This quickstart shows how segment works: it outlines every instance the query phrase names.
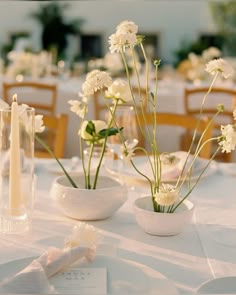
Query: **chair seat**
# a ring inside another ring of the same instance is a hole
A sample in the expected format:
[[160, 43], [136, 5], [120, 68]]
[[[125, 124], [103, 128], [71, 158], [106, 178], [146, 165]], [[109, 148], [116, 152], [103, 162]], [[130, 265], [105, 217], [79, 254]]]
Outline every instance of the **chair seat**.
[[[221, 125], [229, 124], [233, 124], [233, 117], [232, 113], [236, 105], [236, 90], [232, 88], [220, 87], [214, 86], [211, 91], [208, 95], [205, 100], [203, 111], [209, 118], [214, 116], [216, 113], [218, 104], [223, 104], [225, 110], [217, 116], [214, 121], [214, 130], [213, 135], [221, 132], [220, 131]], [[208, 91], [208, 87], [197, 87], [185, 88], [184, 93], [184, 101], [185, 113], [192, 116], [198, 117], [199, 115], [202, 102], [203, 98]], [[232, 162], [232, 153], [224, 153], [220, 152], [216, 155], [215, 159], [221, 161], [228, 162]], [[181, 144], [183, 149], [188, 148], [183, 144], [188, 143], [188, 139], [181, 138]], [[217, 143], [212, 144], [212, 153], [216, 150]]]

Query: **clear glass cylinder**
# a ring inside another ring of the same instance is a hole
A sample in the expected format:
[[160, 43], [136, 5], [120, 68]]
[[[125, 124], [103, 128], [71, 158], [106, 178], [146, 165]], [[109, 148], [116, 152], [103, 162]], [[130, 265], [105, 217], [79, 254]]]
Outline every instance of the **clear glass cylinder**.
[[[35, 185], [34, 168], [34, 122], [35, 110], [32, 108], [28, 108], [18, 105], [18, 110], [13, 114], [12, 108], [0, 109], [0, 233], [21, 233], [30, 230], [31, 226], [31, 221], [34, 204], [34, 189]], [[18, 113], [15, 125], [12, 122], [16, 117], [15, 113]]]
[[121, 158], [122, 147], [124, 146], [123, 142], [127, 141], [129, 144], [137, 142], [140, 136], [136, 119], [136, 115], [134, 107], [129, 105], [119, 105], [115, 111], [114, 118], [114, 123], [115, 121], [114, 127], [123, 128], [121, 132], [114, 136], [109, 136], [107, 142], [107, 146], [114, 150], [119, 158]]

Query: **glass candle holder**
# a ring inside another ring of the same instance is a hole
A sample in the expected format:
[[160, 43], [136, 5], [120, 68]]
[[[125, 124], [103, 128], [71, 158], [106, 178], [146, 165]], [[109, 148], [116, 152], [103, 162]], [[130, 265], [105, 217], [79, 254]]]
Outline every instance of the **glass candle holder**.
[[34, 170], [34, 118], [35, 110], [32, 108], [24, 108], [19, 105], [18, 110], [17, 122], [14, 126], [13, 122], [13, 108], [0, 109], [0, 233], [21, 233], [27, 231], [31, 228], [31, 221], [34, 204], [34, 189], [35, 185]]

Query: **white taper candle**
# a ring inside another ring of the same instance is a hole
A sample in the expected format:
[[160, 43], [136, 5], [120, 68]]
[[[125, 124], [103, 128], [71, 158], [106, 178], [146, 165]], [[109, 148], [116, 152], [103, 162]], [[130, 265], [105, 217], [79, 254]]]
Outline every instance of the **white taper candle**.
[[20, 215], [19, 211], [21, 204], [21, 199], [20, 176], [20, 171], [21, 173], [20, 164], [20, 145], [19, 122], [19, 115], [18, 111], [17, 94], [13, 95], [13, 101], [11, 107], [11, 122], [10, 145], [10, 160], [9, 183], [9, 207], [12, 215]]

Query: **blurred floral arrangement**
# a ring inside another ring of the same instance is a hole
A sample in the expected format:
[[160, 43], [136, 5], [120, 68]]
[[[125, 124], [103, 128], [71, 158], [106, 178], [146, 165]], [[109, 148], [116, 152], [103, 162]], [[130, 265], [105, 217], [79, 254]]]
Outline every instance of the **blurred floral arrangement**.
[[222, 53], [217, 47], [210, 47], [204, 50], [203, 50], [201, 54], [197, 54], [193, 52], [189, 52], [187, 59], [183, 60], [179, 65], [177, 68], [177, 72], [183, 75], [186, 80], [193, 82], [205, 81], [209, 80], [209, 76], [205, 70], [205, 67], [206, 63], [213, 59], [221, 57]]
[[48, 68], [51, 64], [51, 54], [45, 51], [41, 51], [40, 53], [35, 53], [22, 51], [16, 52], [18, 51], [12, 51], [7, 54], [9, 55], [8, 56], [9, 64], [6, 69], [5, 74], [7, 78], [14, 79], [18, 76], [30, 76], [36, 78], [37, 78], [46, 74], [48, 70]]

